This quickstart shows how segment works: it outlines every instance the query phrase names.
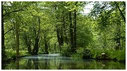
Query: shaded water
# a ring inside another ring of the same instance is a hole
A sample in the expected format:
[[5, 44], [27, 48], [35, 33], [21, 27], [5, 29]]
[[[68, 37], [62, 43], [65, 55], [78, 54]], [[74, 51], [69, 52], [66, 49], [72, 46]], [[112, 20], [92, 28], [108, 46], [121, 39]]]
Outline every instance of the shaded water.
[[25, 57], [18, 59], [20, 60], [13, 61], [7, 64], [6, 63], [5, 69], [125, 69], [125, 64], [123, 63], [111, 61], [102, 61], [90, 60], [74, 59], [67, 57], [60, 56], [59, 54], [40, 54], [42, 55], [30, 56]]

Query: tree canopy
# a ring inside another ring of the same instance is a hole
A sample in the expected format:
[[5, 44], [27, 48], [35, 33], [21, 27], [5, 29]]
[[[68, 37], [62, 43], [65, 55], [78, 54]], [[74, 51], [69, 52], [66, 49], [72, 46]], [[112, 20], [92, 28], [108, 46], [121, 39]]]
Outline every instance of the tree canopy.
[[[25, 2], [21, 1], [21, 2], [14, 1], [10, 2], [3, 1], [2, 4], [2, 54], [4, 62], [8, 59], [17, 58], [21, 56], [28, 55], [46, 54], [55, 53], [59, 53], [64, 56], [73, 57], [87, 58], [106, 59], [110, 59], [125, 60], [125, 26], [126, 20], [125, 13], [125, 2], [121, 1], [116, 2], [112, 1], [111, 2], [103, 1], [97, 1], [93, 2], [93, 8], [92, 8], [90, 13], [86, 14], [83, 14], [85, 6], [91, 3], [92, 2], [89, 2], [82, 2], [78, 1], [74, 2], [68, 1], [57, 2], [59, 1], [39, 2]], [[104, 57], [103, 58], [102, 53], [106, 53]]]

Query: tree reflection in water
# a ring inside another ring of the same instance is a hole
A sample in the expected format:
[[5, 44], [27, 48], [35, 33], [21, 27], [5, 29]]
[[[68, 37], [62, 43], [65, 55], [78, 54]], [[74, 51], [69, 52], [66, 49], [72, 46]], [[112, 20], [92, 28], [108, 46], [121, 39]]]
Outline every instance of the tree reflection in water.
[[35, 68], [33, 69], [38, 69], [38, 58], [34, 59], [33, 60], [33, 64]]
[[78, 59], [80, 60], [76, 59], [78, 60], [67, 58], [67, 57], [58, 56], [60, 57], [46, 56], [34, 56], [30, 58], [21, 58], [20, 60], [16, 60], [16, 62], [13, 62], [15, 61], [8, 63], [10, 64], [7, 64], [5, 68], [8, 69], [125, 69], [125, 64], [123, 63], [112, 61], [106, 60], [108, 61], [102, 61], [90, 60], [86, 60]]
[[32, 59], [28, 59], [26, 63], [27, 67], [26, 65], [26, 69], [31, 69], [32, 67]]
[[19, 69], [19, 59], [17, 59], [16, 62], [16, 69]]

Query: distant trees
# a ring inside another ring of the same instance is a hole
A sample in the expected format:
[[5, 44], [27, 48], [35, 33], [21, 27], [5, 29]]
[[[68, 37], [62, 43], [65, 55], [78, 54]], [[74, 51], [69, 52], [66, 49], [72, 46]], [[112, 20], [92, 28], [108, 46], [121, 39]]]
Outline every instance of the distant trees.
[[[98, 13], [96, 12], [100, 13], [96, 15], [98, 15], [98, 20], [99, 24], [97, 25], [100, 27], [100, 31], [102, 31], [103, 35], [102, 37], [105, 39], [103, 39], [104, 41], [104, 45], [105, 43], [104, 47], [107, 47], [107, 44], [105, 44], [109, 41], [106, 39], [110, 39], [112, 37], [106, 37], [106, 32], [110, 35], [114, 33], [115, 33], [113, 39], [111, 40], [114, 40], [117, 44], [118, 45], [114, 48], [117, 49], [121, 49], [121, 45], [119, 44], [124, 43], [120, 41], [124, 41], [120, 39], [122, 33], [120, 32], [122, 31], [120, 31], [123, 26], [119, 26], [121, 25], [125, 25], [123, 23], [125, 22], [125, 18], [124, 15], [120, 9], [119, 6], [120, 4], [123, 6], [120, 6], [122, 10], [123, 7], [123, 13], [125, 10], [124, 11], [125, 6], [120, 3], [122, 3], [124, 4], [124, 2], [102, 2], [103, 3], [98, 4], [100, 3], [96, 3], [95, 7], [93, 10], [94, 13]], [[109, 31], [112, 33], [108, 33], [107, 30], [108, 30], [110, 26], [112, 26], [113, 25], [117, 27], [117, 28], [118, 29], [110, 28], [110, 30], [114, 30], [113, 29], [117, 31], [119, 32], [115, 32]], [[97, 8], [99, 9], [97, 11], [96, 7], [98, 7], [100, 6], [98, 5], [103, 5], [103, 8], [100, 7], [101, 8]], [[121, 15], [121, 19], [118, 20], [118, 16], [120, 17]], [[109, 5], [111, 8], [112, 9], [109, 9]], [[123, 19], [124, 22], [122, 22]], [[105, 33], [104, 31], [105, 28]], [[116, 16], [117, 18], [115, 18]]]

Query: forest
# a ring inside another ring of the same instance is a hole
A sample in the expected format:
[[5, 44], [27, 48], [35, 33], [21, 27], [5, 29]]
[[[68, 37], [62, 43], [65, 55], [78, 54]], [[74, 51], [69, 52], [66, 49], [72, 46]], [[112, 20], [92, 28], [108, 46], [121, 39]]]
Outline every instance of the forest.
[[[94, 69], [125, 69], [125, 59], [126, 61], [125, 52], [126, 52], [125, 47], [125, 40], [126, 6], [126, 2], [122, 1], [2, 1], [1, 4], [2, 27], [2, 48], [2, 69], [89, 69], [87, 68]], [[93, 6], [90, 10], [90, 12], [85, 14], [84, 12], [88, 10], [87, 9], [83, 9], [88, 5]], [[82, 61], [80, 60], [92, 60], [90, 61]], [[76, 60], [81, 62], [79, 62], [79, 63], [75, 61], [72, 60]], [[106, 64], [106, 60], [107, 62], [109, 64]], [[101, 63], [105, 63], [101, 65], [100, 66]], [[94, 60], [93, 62], [91, 61]], [[71, 62], [73, 63], [68, 63]]]

